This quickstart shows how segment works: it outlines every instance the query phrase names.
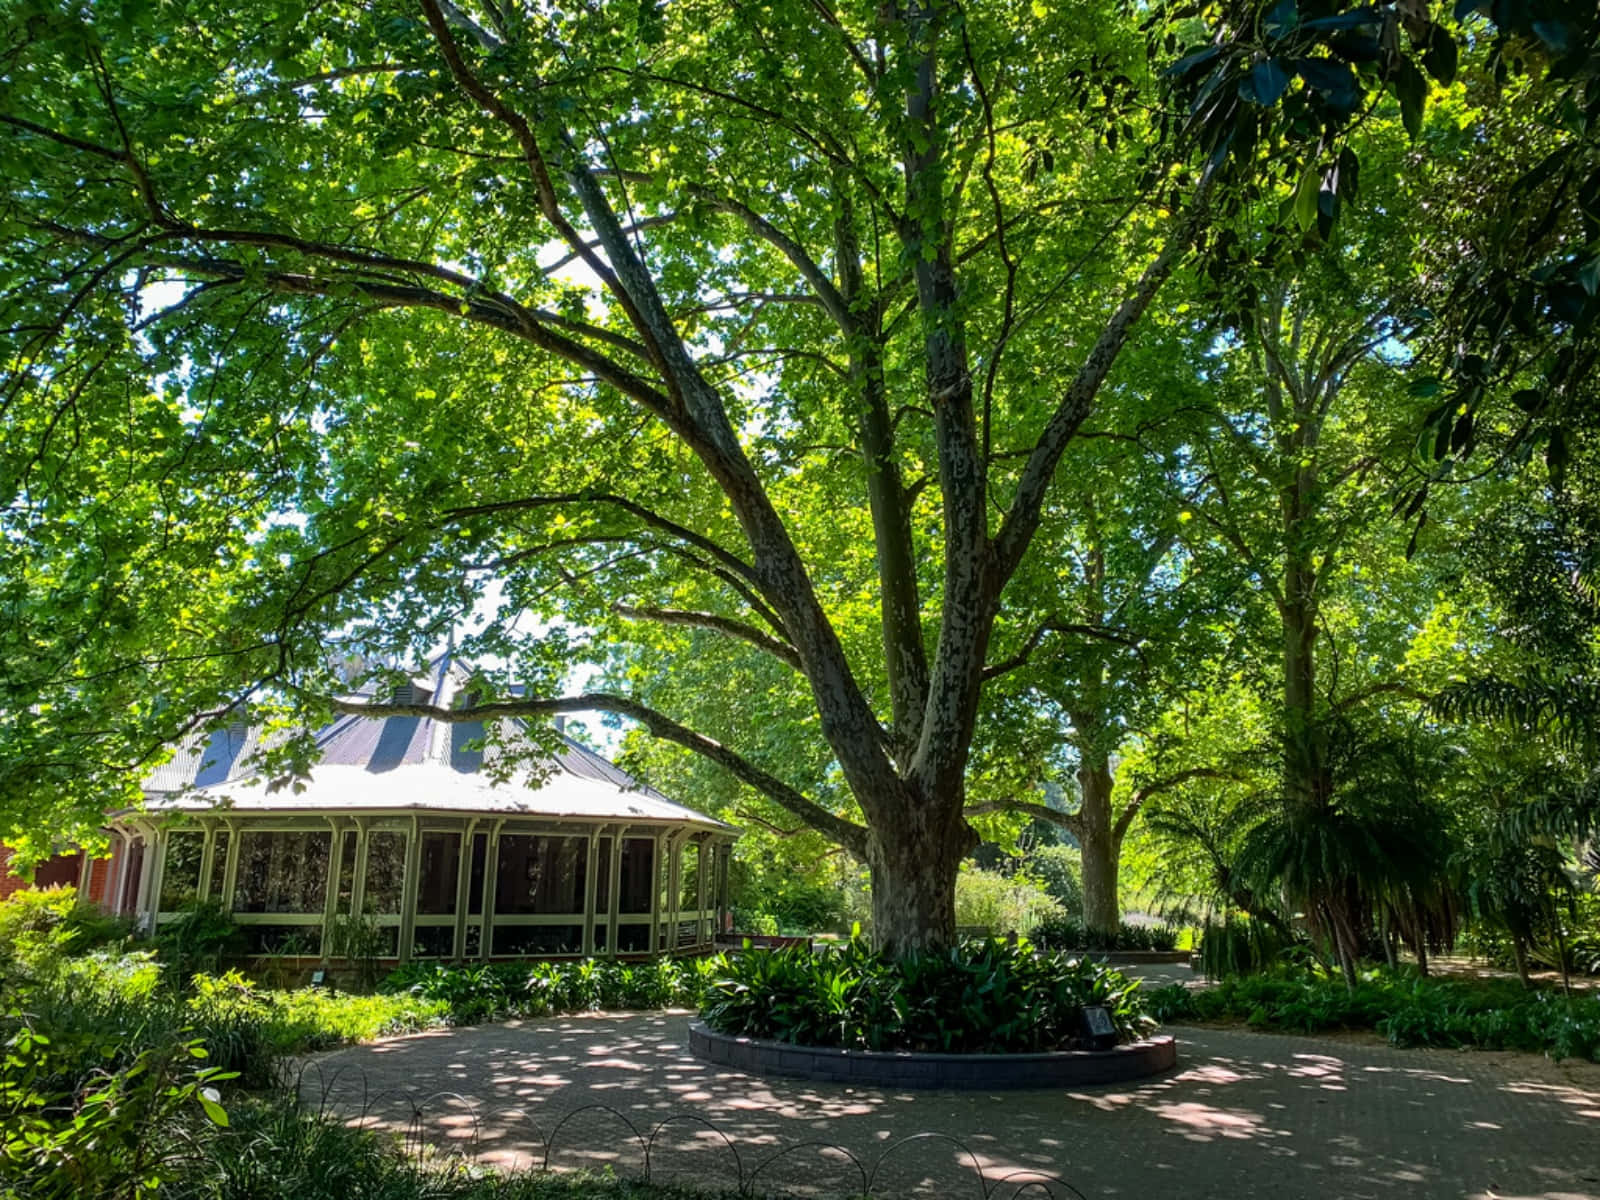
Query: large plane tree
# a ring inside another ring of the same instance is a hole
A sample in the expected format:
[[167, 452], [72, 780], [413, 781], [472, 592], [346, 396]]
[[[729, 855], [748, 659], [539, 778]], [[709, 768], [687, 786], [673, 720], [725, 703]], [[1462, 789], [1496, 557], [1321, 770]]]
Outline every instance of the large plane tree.
[[[876, 938], [898, 950], [950, 941], [957, 863], [976, 843], [963, 804], [988, 667], [1044, 632], [1008, 626], [1008, 592], [1036, 538], [1048, 492], [1158, 290], [1206, 236], [1213, 213], [1282, 190], [1307, 236], [1326, 233], [1351, 173], [1337, 156], [1339, 130], [1387, 87], [1414, 109], [1412, 52], [1390, 38], [1357, 82], [1348, 37], [1364, 16], [1319, 25], [1278, 4], [1264, 20], [1223, 7], [1157, 16], [1142, 31], [1110, 0], [1046, 6], [1023, 2], [525, 4], [517, 0], [23, 2], [7, 5], [0, 56], [0, 335], [5, 339], [0, 740], [6, 838], [29, 843], [89, 828], [176, 736], [246, 706], [287, 705], [298, 720], [333, 710], [423, 712], [453, 720], [605, 708], [708, 757], [871, 865]], [[621, 692], [561, 694], [562, 675], [585, 634], [612, 621], [696, 626], [750, 644], [802, 679], [849, 803], [821, 804], [746, 755]], [[352, 700], [340, 669], [361, 656], [422, 649], [465, 622], [475, 649], [504, 661], [453, 711]]]

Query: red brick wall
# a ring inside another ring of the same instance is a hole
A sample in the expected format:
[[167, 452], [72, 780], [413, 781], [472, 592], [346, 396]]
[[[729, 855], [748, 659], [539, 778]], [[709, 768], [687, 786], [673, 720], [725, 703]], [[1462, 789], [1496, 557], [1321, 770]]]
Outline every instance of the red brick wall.
[[[0, 843], [0, 901], [30, 886], [42, 888], [59, 885], [77, 886], [81, 873], [82, 852], [58, 855], [37, 864], [31, 884], [11, 870], [12, 850]], [[104, 906], [114, 871], [114, 859], [96, 860], [88, 898]]]

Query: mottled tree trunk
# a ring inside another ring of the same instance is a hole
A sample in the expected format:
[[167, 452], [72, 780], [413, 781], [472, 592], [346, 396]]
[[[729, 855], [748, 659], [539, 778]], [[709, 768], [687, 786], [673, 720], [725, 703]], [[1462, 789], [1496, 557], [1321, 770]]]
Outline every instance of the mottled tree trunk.
[[876, 832], [869, 842], [868, 853], [872, 884], [873, 943], [879, 949], [894, 956], [953, 945], [956, 937], [955, 884], [961, 861], [977, 845], [978, 838], [957, 812], [958, 828], [950, 829], [933, 822], [908, 821], [902, 828]]
[[1078, 828], [1081, 852], [1084, 922], [1089, 929], [1100, 932], [1115, 933], [1120, 923], [1118, 888], [1120, 845], [1113, 828], [1111, 801], [1114, 780], [1109, 764], [1103, 756], [1096, 761], [1086, 761], [1078, 773], [1081, 790], [1081, 803]]

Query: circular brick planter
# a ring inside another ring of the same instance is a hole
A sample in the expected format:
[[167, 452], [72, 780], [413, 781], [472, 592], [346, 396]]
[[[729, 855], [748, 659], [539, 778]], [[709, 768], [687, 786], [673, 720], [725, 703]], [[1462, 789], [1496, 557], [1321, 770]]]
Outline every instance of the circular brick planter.
[[740, 1071], [899, 1089], [989, 1090], [1063, 1087], [1124, 1082], [1158, 1074], [1176, 1066], [1176, 1043], [1170, 1035], [1157, 1036], [1102, 1051], [1067, 1051], [1015, 1054], [954, 1054], [855, 1050], [799, 1046], [780, 1042], [715, 1033], [699, 1020], [690, 1023], [689, 1048], [697, 1058]]

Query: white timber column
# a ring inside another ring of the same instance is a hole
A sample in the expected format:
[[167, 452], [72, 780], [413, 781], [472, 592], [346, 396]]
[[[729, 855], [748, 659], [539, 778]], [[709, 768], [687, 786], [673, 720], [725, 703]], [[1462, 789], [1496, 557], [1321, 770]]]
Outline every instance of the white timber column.
[[681, 895], [681, 851], [683, 843], [682, 830], [667, 835], [668, 854], [667, 865], [667, 937], [665, 946], [658, 945], [658, 950], [670, 953], [676, 952]]
[[583, 953], [587, 956], [593, 956], [595, 949], [594, 942], [599, 844], [600, 832], [605, 826], [593, 826], [589, 829], [587, 843], [584, 902]]
[[113, 828], [113, 835], [118, 840], [113, 849], [113, 859], [114, 869], [109, 892], [107, 908], [112, 915], [122, 915], [122, 904], [132, 843], [131, 837], [125, 828]]
[[695, 938], [696, 945], [703, 945], [711, 940], [707, 936], [707, 921], [706, 916], [709, 881], [708, 877], [714, 877], [717, 857], [714, 847], [710, 845], [708, 835], [696, 835], [695, 851], [698, 856], [696, 929]]
[[415, 911], [418, 898], [421, 855], [420, 845], [421, 829], [419, 817], [412, 815], [405, 861], [405, 871], [402, 890], [398, 952], [399, 962], [403, 964], [410, 960], [415, 928]]
[[157, 895], [152, 886], [162, 858], [163, 847], [158, 832], [153, 827], [141, 823], [140, 830], [144, 838], [144, 851], [140, 865], [140, 873], [134, 906], [135, 926], [146, 928], [149, 932], [154, 933], [154, 906], [153, 897]]
[[625, 825], [618, 825], [612, 839], [607, 904], [608, 937], [607, 942], [609, 953], [614, 957], [619, 953], [621, 872], [624, 836], [629, 828]]
[[227, 825], [229, 836], [224, 870], [223, 893], [219, 899], [225, 910], [231, 913], [233, 909], [240, 853], [241, 831], [237, 822], [229, 821]]
[[80, 901], [88, 901], [94, 861], [88, 849], [82, 849], [77, 889]]
[[352, 918], [357, 918], [364, 914], [364, 902], [368, 849], [368, 823], [366, 818], [356, 818], [357, 838], [355, 866], [352, 884]]
[[494, 903], [497, 887], [498, 851], [499, 837], [505, 821], [503, 817], [494, 822], [489, 832], [486, 849], [482, 905], [482, 928], [480, 950], [480, 959], [487, 960], [492, 952]]
[[470, 881], [473, 841], [479, 821], [478, 817], [463, 819], [458, 859], [458, 877], [455, 904], [455, 920], [452, 959], [465, 958], [466, 932], [470, 902]]
[[343, 820], [334, 816], [328, 816], [331, 840], [325, 891], [324, 916], [321, 943], [321, 956], [324, 962], [329, 959], [333, 945], [333, 934], [338, 914], [338, 891], [342, 865], [344, 839], [343, 834]]
[[659, 954], [661, 945], [662, 903], [663, 888], [662, 881], [670, 835], [660, 832], [654, 839], [650, 885], [650, 909], [651, 915], [649, 943], [648, 948], [652, 955]]
[[216, 823], [207, 819], [203, 824], [203, 843], [200, 867], [200, 877], [196, 891], [197, 897], [203, 901], [209, 899], [210, 885], [215, 853]]

